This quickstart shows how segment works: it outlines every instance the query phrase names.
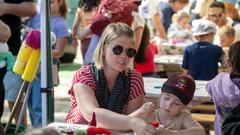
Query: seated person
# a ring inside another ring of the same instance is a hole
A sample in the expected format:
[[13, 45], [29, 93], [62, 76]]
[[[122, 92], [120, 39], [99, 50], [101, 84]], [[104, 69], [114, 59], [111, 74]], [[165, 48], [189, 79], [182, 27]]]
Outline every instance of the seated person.
[[223, 49], [219, 46], [212, 44], [216, 30], [216, 26], [214, 23], [207, 20], [196, 20], [194, 21], [193, 22], [193, 37], [194, 35], [197, 41], [197, 42], [193, 44], [186, 47], [184, 51], [184, 55], [183, 59], [182, 66], [184, 73], [191, 76], [196, 80], [209, 80], [215, 77], [218, 73], [218, 62], [220, 62], [224, 65], [224, 54]]
[[211, 96], [213, 100], [216, 112], [214, 124], [214, 131], [216, 135], [221, 134], [221, 130], [223, 121], [225, 118], [227, 114], [233, 107], [237, 106], [240, 102], [240, 51], [240, 41], [237, 42], [230, 46], [228, 60], [228, 72], [224, 72], [219, 74], [213, 79], [207, 83], [206, 88], [207, 91]]
[[224, 26], [219, 29], [219, 33], [220, 41], [222, 47], [226, 55], [227, 55], [229, 48], [235, 41], [235, 29], [232, 27], [228, 25], [227, 25], [225, 26]]
[[178, 41], [191, 40], [192, 40], [191, 31], [191, 25], [189, 23], [190, 19], [190, 15], [187, 13], [183, 11], [178, 11], [180, 12], [175, 13], [172, 18], [173, 23], [170, 26], [167, 32], [168, 38], [171, 39]]
[[186, 110], [187, 105], [190, 103], [193, 97], [195, 90], [195, 81], [190, 77], [183, 74], [177, 73], [169, 77], [169, 78], [163, 85], [159, 100], [159, 109], [156, 110], [152, 112], [154, 108], [154, 106], [152, 102], [148, 102], [143, 105], [138, 111], [139, 111], [139, 117], [143, 117], [145, 119], [149, 122], [159, 122], [164, 127], [159, 127], [157, 128], [160, 134], [167, 135], [172, 135], [176, 133], [186, 135], [192, 135], [194, 132], [194, 135], [205, 135], [205, 131], [204, 129], [197, 121], [193, 120], [190, 112]]
[[112, 23], [107, 26], [102, 34], [102, 35], [95, 51], [93, 60], [94, 64], [84, 66], [77, 71], [73, 79], [73, 83], [71, 89], [69, 90], [70, 98], [70, 110], [65, 120], [67, 123], [76, 124], [88, 124], [94, 111], [96, 115], [97, 126], [110, 129], [125, 130], [132, 130], [139, 135], [145, 135], [147, 134], [152, 135], [157, 134], [157, 130], [152, 126], [141, 119], [133, 116], [139, 115], [136, 111], [143, 104], [145, 92], [143, 85], [143, 80], [141, 74], [130, 68], [128, 68], [130, 61], [136, 54], [136, 45], [133, 30], [127, 25], [123, 23]]

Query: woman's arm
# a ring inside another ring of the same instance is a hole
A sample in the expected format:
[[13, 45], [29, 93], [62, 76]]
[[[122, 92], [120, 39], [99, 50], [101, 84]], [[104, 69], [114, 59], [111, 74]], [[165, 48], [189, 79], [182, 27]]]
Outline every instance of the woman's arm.
[[36, 4], [33, 2], [23, 2], [19, 4], [8, 3], [2, 2], [4, 3], [0, 3], [0, 16], [4, 15], [5, 14], [11, 14], [13, 15], [25, 17], [26, 16], [31, 16], [35, 14], [37, 10], [36, 9]]
[[155, 128], [148, 124], [140, 118], [132, 117], [125, 115], [120, 114], [107, 110], [108, 109], [99, 108], [99, 105], [96, 99], [94, 91], [89, 87], [85, 85], [80, 83], [76, 83], [73, 87], [74, 91], [74, 94], [76, 98], [78, 107], [81, 111], [86, 120], [90, 121], [93, 112], [95, 112], [96, 116], [97, 125], [100, 127], [104, 127], [110, 129], [114, 129], [127, 130], [131, 129], [135, 131], [137, 134], [142, 135], [150, 135], [156, 132]]
[[1, 30], [0, 35], [0, 41], [3, 42], [7, 42], [11, 35], [11, 32], [9, 27], [7, 26], [9, 25], [7, 25], [3, 22], [0, 20], [0, 32]]
[[155, 26], [157, 31], [158, 31], [159, 35], [162, 39], [168, 39], [167, 36], [167, 35], [162, 22], [159, 14], [154, 14], [156, 15], [152, 16], [152, 20], [154, 25]]
[[72, 29], [72, 37], [73, 41], [72, 42], [73, 46], [77, 47], [78, 45], [78, 40], [77, 42], [78, 39], [77, 38], [79, 25], [80, 25], [81, 18], [80, 14], [81, 10], [80, 8], [77, 8], [77, 10], [74, 21]]
[[56, 44], [54, 49], [52, 51], [53, 58], [59, 58], [63, 56], [65, 47], [67, 43], [67, 39], [68, 41], [67, 37], [63, 37], [61, 38], [57, 38]]

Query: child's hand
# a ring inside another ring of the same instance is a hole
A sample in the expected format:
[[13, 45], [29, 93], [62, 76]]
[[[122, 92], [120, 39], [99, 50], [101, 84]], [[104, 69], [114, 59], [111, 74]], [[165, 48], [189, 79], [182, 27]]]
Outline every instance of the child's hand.
[[138, 110], [138, 114], [139, 116], [146, 115], [150, 113], [154, 110], [155, 106], [154, 106], [153, 102], [147, 102], [143, 104]]

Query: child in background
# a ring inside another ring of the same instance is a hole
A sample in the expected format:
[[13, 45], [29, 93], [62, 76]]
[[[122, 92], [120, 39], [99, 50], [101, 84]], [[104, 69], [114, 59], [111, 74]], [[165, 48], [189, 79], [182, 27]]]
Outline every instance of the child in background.
[[[51, 16], [50, 20], [51, 26], [51, 30], [56, 36], [56, 44], [53, 45], [52, 53], [53, 63], [52, 68], [53, 73], [52, 78], [53, 76], [53, 83], [56, 87], [59, 83], [58, 73], [58, 69], [59, 63], [60, 63], [59, 58], [63, 56], [65, 47], [67, 44], [68, 39], [69, 35], [68, 30], [68, 26], [66, 20], [67, 10], [67, 6], [65, 0], [51, 0]], [[40, 72], [38, 72], [36, 76], [37, 78], [33, 81], [32, 86], [32, 90], [28, 101], [28, 105], [31, 121], [33, 127], [37, 127], [41, 126], [42, 122], [42, 108], [41, 104], [42, 104], [40, 88], [41, 84], [40, 80], [41, 82]], [[34, 29], [40, 29], [40, 13], [33, 15], [28, 24], [28, 26]]]
[[[83, 32], [84, 30], [85, 29], [90, 25], [92, 21], [98, 6], [100, 2], [100, 0], [79, 0], [78, 6], [74, 21], [72, 30], [72, 36], [73, 40], [72, 43], [76, 48], [79, 44], [78, 37], [78, 29], [79, 31], [79, 32]], [[89, 35], [85, 37], [84, 36], [84, 40], [83, 38], [80, 43], [80, 47], [82, 58], [84, 60], [86, 51], [87, 51], [91, 39], [91, 35]], [[83, 62], [85, 65], [86, 63], [83, 61]]]
[[219, 29], [219, 33], [220, 41], [222, 47], [226, 55], [227, 57], [228, 55], [228, 51], [230, 46], [234, 43], [235, 39], [235, 29], [232, 27], [228, 25], [224, 26]]
[[167, 32], [168, 38], [178, 41], [192, 40], [191, 33], [191, 25], [189, 24], [190, 20], [190, 15], [186, 12], [182, 11], [178, 11], [180, 12], [175, 13], [172, 18], [172, 22], [173, 22], [170, 26]]
[[146, 24], [144, 27], [143, 33], [140, 44], [139, 48], [134, 60], [134, 69], [135, 69], [139, 72], [145, 77], [155, 77], [157, 76], [155, 72], [155, 68], [154, 57], [158, 52], [157, 46], [154, 41], [151, 44], [150, 41], [150, 33], [148, 28]]
[[215, 77], [218, 73], [218, 62], [221, 62], [224, 66], [224, 54], [223, 49], [219, 46], [212, 44], [214, 39], [214, 36], [216, 32], [216, 26], [214, 23], [207, 20], [194, 20], [193, 23], [193, 37], [194, 35], [197, 41], [197, 42], [191, 45], [186, 47], [184, 52], [184, 56], [182, 64], [183, 72], [188, 75], [189, 74], [196, 80], [209, 80]]
[[228, 60], [228, 72], [218, 74], [215, 78], [208, 82], [206, 87], [208, 92], [212, 97], [215, 107], [216, 112], [214, 126], [214, 130], [216, 135], [221, 135], [221, 129], [223, 121], [226, 116], [226, 115], [233, 107], [237, 106], [240, 102], [240, 41], [239, 41], [230, 46]]
[[195, 81], [190, 77], [180, 73], [176, 73], [169, 77], [167, 81], [163, 84], [162, 89], [162, 93], [160, 94], [159, 103], [159, 109], [156, 110], [152, 112], [153, 108], [154, 110], [154, 105], [150, 102], [145, 103], [138, 111], [139, 116], [144, 118], [149, 122], [155, 121], [160, 123], [160, 124], [164, 126], [164, 128], [158, 128], [160, 134], [166, 135], [164, 134], [171, 135], [177, 133], [187, 135], [192, 135], [194, 132], [194, 135], [205, 135], [205, 131], [203, 128], [197, 121], [193, 120], [190, 112], [186, 110], [187, 105], [190, 103], [193, 97], [195, 90]]

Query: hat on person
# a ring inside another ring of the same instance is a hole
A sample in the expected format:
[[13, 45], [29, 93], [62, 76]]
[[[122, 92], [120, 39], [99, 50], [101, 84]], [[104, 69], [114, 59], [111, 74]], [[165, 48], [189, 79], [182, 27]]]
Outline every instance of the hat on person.
[[192, 22], [192, 26], [193, 36], [198, 36], [207, 34], [212, 33], [216, 33], [216, 24], [208, 20], [202, 19], [197, 19], [199, 20], [195, 20]]
[[196, 87], [195, 82], [191, 77], [180, 73], [176, 73], [169, 77], [167, 81], [163, 84], [162, 91], [163, 92], [171, 93], [172, 94], [176, 96], [181, 100], [184, 105], [186, 105], [192, 100], [195, 90]]

